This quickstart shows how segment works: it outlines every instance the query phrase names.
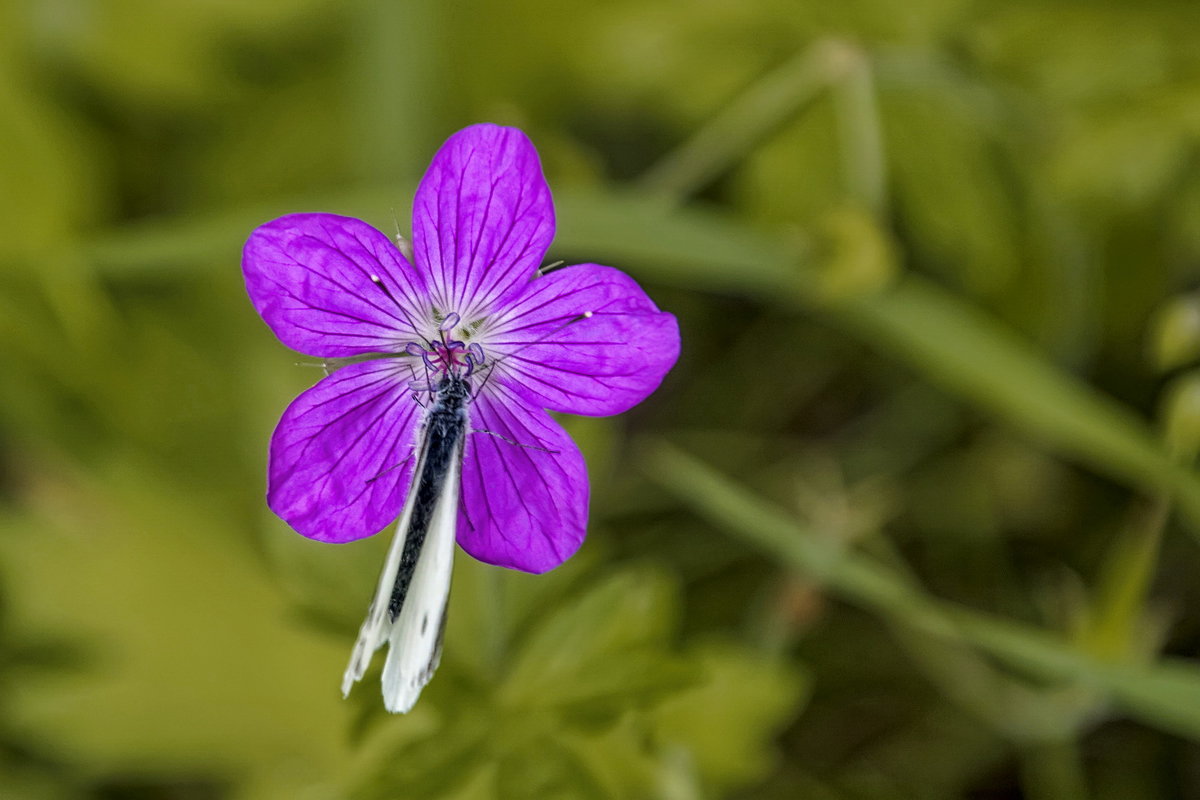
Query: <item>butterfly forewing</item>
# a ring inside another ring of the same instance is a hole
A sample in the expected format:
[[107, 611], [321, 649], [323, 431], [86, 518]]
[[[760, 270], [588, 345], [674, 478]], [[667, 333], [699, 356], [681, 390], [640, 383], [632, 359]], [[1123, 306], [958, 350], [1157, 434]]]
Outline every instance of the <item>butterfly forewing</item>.
[[398, 616], [390, 631], [389, 650], [382, 677], [385, 705], [391, 712], [407, 712], [415, 703], [422, 689], [431, 678], [439, 660], [451, 579], [460, 484], [461, 444], [460, 440], [436, 503], [424, 545]]
[[372, 659], [374, 653], [388, 638], [390, 623], [388, 610], [411, 520], [416, 496], [415, 488], [423, 471], [425, 445], [423, 444], [404, 506], [378, 582], [377, 588], [362, 626], [349, 663], [343, 677], [342, 688], [343, 696], [348, 696], [353, 684], [362, 678]]
[[389, 712], [410, 711], [438, 664], [450, 583], [458, 508], [463, 447], [467, 426], [468, 387], [464, 379], [449, 375], [439, 383], [435, 399], [426, 417], [418, 461], [393, 542], [343, 680], [344, 695], [365, 672], [373, 654], [385, 641], [390, 645], [383, 672], [383, 697]]

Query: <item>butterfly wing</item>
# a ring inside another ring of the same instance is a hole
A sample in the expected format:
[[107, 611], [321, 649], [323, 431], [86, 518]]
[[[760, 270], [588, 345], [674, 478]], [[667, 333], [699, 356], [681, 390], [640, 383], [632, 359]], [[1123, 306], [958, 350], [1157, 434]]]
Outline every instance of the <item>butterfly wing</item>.
[[[442, 428], [440, 444], [432, 447], [443, 455], [432, 460], [434, 465], [445, 464], [444, 476], [431, 476], [442, 468], [429, 468], [433, 426], [427, 425], [410, 489], [372, 601], [343, 678], [342, 689], [344, 697], [367, 670], [375, 651], [385, 643], [390, 644], [383, 671], [383, 695], [386, 708], [393, 713], [409, 712], [438, 665], [450, 585], [459, 501], [463, 439], [466, 417], [455, 423], [450, 445]], [[400, 573], [404, 566], [407, 540], [422, 523], [418, 519], [429, 520], [397, 614], [390, 613]], [[417, 506], [429, 489], [420, 482], [441, 479], [428, 518]], [[443, 446], [453, 447], [447, 460]]]
[[451, 580], [459, 501], [462, 452], [462, 440], [460, 436], [436, 502], [425, 541], [401, 610], [388, 632], [389, 651], [385, 662], [382, 679], [385, 706], [393, 713], [404, 713], [411, 709], [438, 666]]
[[368, 610], [342, 681], [343, 697], [348, 695], [354, 683], [361, 679], [369, 665], [375, 652], [390, 636], [390, 630], [393, 625], [388, 618], [388, 609], [395, 584], [407, 535], [410, 527], [417, 495], [416, 486], [424, 471], [428, 443], [427, 438], [422, 444], [405, 503], [379, 579], [376, 591]]

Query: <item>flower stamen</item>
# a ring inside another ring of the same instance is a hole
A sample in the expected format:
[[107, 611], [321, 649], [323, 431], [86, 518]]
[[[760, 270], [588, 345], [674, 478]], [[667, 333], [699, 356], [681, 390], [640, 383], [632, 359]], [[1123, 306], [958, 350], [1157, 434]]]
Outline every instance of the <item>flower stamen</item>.
[[470, 375], [485, 362], [484, 350], [477, 341], [468, 345], [465, 341], [448, 337], [461, 320], [461, 316], [452, 311], [438, 321], [438, 337], [425, 344], [410, 342], [405, 345], [404, 350], [408, 355], [420, 357], [430, 375], [428, 383], [432, 385], [441, 377], [449, 375], [465, 377]]

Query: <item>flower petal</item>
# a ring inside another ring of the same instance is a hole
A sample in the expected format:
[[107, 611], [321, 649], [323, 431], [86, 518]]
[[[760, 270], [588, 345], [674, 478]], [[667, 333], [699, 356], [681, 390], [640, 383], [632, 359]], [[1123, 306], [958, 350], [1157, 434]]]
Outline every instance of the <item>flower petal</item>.
[[445, 312], [457, 312], [467, 320], [488, 310], [500, 297], [534, 277], [554, 235], [554, 209], [534, 146], [520, 130], [482, 123], [462, 130], [450, 137], [435, 156], [416, 192], [413, 215], [414, 262], [428, 277], [430, 288]]
[[478, 396], [471, 406], [471, 431], [466, 442], [462, 475], [462, 495], [458, 526], [458, 543], [472, 556], [484, 562], [535, 573], [545, 572], [561, 564], [579, 548], [585, 535], [588, 509], [588, 480], [582, 454], [564, 430], [547, 413], [502, 388], [492, 393]]
[[592, 263], [559, 269], [533, 281], [494, 324], [484, 346], [489, 358], [498, 362], [496, 377], [534, 404], [561, 412], [597, 416], [619, 413], [642, 401], [657, 387], [679, 356], [680, 344], [678, 325], [674, 315], [660, 311], [633, 279], [618, 270]]
[[243, 248], [243, 269], [247, 290], [256, 309], [282, 342], [297, 351], [320, 357], [343, 357], [372, 352], [395, 352], [399, 340], [410, 337], [418, 309], [429, 304], [420, 300], [426, 293], [424, 281], [386, 235], [357, 219], [329, 214], [291, 214], [258, 227]]
[[330, 542], [347, 542], [377, 533], [399, 515], [413, 470], [414, 444], [422, 415], [406, 384], [411, 377], [408, 365], [395, 358], [373, 360], [347, 365], [298, 396], [284, 413], [272, 437], [269, 457], [268, 506], [301, 534], [314, 539]]

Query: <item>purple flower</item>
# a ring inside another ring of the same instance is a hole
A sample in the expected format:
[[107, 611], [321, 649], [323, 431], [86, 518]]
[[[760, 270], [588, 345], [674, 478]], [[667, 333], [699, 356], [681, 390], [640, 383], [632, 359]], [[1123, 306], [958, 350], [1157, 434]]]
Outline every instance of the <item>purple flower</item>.
[[313, 539], [341, 543], [375, 534], [397, 517], [409, 489], [430, 386], [449, 374], [467, 377], [473, 393], [468, 405], [470, 431], [463, 452], [456, 541], [478, 560], [531, 572], [551, 570], [577, 551], [585, 535], [588, 501], [587, 474], [581, 452], [546, 410], [599, 417], [622, 412], [650, 395], [677, 359], [680, 343], [675, 317], [658, 309], [632, 278], [613, 268], [588, 263], [538, 274], [555, 229], [552, 199], [533, 146], [520, 130], [484, 124], [458, 131], [440, 149], [418, 187], [413, 210], [412, 257], [407, 257], [387, 236], [359, 220], [328, 214], [291, 214], [257, 228], [245, 246], [242, 271], [253, 304], [283, 344], [315, 358], [352, 360], [302, 394], [284, 411], [270, 445], [268, 506], [298, 532]]

